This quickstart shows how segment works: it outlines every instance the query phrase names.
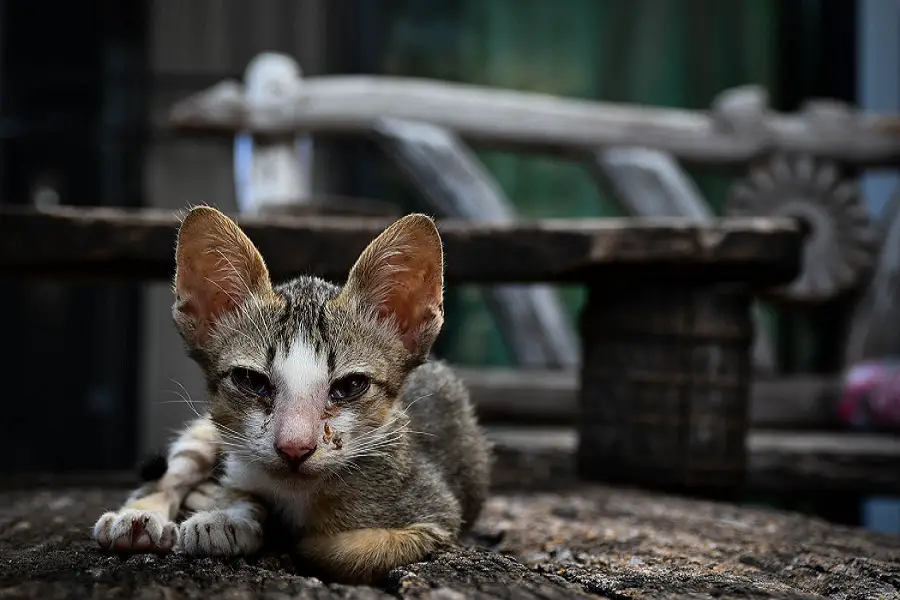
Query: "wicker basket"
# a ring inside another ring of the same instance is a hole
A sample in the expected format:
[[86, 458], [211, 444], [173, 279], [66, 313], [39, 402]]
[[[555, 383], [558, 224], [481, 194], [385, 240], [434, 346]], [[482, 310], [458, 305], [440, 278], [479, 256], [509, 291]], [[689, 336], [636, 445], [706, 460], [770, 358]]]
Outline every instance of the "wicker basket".
[[580, 402], [581, 412], [577, 469], [584, 478], [715, 497], [730, 497], [740, 494], [746, 471], [745, 441], [748, 428], [751, 340], [750, 293], [743, 289], [704, 289], [664, 286], [637, 286], [611, 294], [592, 289], [580, 323], [585, 344]]

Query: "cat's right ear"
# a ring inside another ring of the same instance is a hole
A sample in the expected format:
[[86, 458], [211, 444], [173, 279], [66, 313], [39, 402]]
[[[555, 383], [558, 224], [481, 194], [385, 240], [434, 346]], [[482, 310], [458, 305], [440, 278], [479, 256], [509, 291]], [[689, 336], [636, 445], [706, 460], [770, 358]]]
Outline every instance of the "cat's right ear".
[[221, 316], [236, 309], [252, 294], [265, 295], [273, 292], [267, 268], [260, 253], [236, 223], [216, 209], [205, 205], [192, 209], [183, 220], [178, 233], [176, 255], [176, 271], [174, 289], [176, 299], [173, 309], [173, 315], [186, 340], [193, 345], [203, 346]]

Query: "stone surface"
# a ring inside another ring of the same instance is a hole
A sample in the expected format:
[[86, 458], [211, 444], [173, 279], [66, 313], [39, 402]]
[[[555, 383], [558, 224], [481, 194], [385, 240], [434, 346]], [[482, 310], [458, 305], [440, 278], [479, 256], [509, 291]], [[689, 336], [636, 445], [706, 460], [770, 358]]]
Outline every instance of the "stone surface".
[[829, 598], [854, 599], [900, 598], [900, 538], [878, 535], [789, 514], [595, 486], [580, 486], [551, 492], [505, 492], [492, 496], [467, 546], [425, 562], [396, 569], [381, 588], [337, 585], [302, 575], [302, 567], [286, 556], [267, 556], [250, 559], [188, 559], [180, 555], [116, 557], [102, 554], [89, 538], [90, 527], [102, 510], [116, 506], [126, 495], [125, 489], [78, 488], [0, 491], [0, 597], [54, 600], [64, 598], [198, 598], [221, 599], [268, 598], [539, 598]]

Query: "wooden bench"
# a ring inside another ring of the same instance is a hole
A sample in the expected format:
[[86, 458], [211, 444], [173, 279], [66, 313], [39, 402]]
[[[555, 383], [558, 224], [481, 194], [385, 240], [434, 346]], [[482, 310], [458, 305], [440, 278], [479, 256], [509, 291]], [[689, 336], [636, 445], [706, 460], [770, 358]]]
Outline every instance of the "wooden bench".
[[[449, 284], [562, 282], [585, 285], [589, 292], [580, 323], [583, 352], [579, 389], [579, 473], [590, 479], [622, 478], [645, 485], [734, 492], [743, 481], [750, 381], [750, 342], [753, 334], [748, 311], [754, 290], [792, 279], [799, 268], [801, 234], [792, 220], [760, 219], [724, 220], [708, 223], [677, 219], [588, 219], [489, 224], [447, 220], [440, 222], [446, 253], [446, 277]], [[166, 212], [60, 208], [47, 209], [3, 209], [0, 213], [0, 275], [17, 277], [96, 278], [167, 280], [174, 274], [172, 252], [178, 217]], [[237, 219], [266, 257], [274, 279], [306, 273], [341, 282], [360, 251], [389, 222], [379, 218], [325, 218], [280, 216]]]

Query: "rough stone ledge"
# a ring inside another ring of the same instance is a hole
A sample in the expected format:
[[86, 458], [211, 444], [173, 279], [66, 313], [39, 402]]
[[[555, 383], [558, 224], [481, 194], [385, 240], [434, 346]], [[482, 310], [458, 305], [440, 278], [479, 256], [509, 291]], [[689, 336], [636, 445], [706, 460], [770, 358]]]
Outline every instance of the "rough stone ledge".
[[424, 598], [447, 599], [480, 598], [744, 598], [816, 598], [865, 599], [900, 598], [900, 538], [874, 534], [784, 512], [760, 510], [597, 486], [584, 486], [559, 492], [509, 492], [492, 496], [467, 546], [394, 571], [382, 588], [327, 584], [315, 578], [302, 576], [287, 556], [267, 556], [251, 559], [189, 559], [180, 555], [119, 558], [100, 553], [89, 538], [90, 527], [102, 510], [116, 506], [125, 497], [126, 490], [102, 488], [39, 489], [0, 492], [0, 599], [29, 598], [52, 600], [67, 598], [199, 598], [240, 600], [246, 598]]

